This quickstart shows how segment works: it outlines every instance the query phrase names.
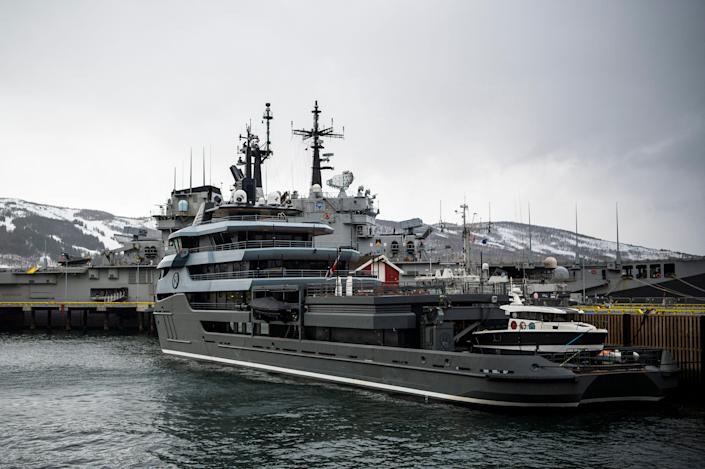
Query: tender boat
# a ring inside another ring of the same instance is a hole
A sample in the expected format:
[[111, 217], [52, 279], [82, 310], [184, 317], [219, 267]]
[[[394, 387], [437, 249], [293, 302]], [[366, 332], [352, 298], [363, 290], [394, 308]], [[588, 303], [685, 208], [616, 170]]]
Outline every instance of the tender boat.
[[591, 351], [598, 352], [602, 350], [608, 333], [607, 329], [598, 329], [593, 325], [575, 320], [581, 311], [575, 309], [517, 304], [499, 306], [508, 317], [507, 326], [502, 329], [488, 329], [475, 332], [472, 336], [473, 347], [482, 350], [492, 350], [523, 353], [547, 352], [552, 353], [564, 353], [574, 351]]

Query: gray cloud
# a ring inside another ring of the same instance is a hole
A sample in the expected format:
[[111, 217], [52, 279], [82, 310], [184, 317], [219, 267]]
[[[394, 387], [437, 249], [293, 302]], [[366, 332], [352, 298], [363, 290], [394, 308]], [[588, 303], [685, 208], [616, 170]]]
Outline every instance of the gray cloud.
[[290, 124], [309, 126], [312, 101], [319, 98], [326, 118], [346, 127], [346, 141], [330, 143], [337, 169], [353, 169], [359, 181], [378, 191], [383, 217], [437, 219], [439, 200], [443, 200], [447, 219], [464, 196], [484, 219], [491, 200], [494, 219], [526, 218], [526, 203], [532, 202], [532, 221], [571, 229], [577, 202], [582, 231], [612, 238], [614, 202], [621, 202], [626, 241], [705, 254], [702, 240], [705, 163], [705, 4], [699, 1], [539, 2], [160, 2], [4, 2], [0, 3], [0, 146], [2, 195], [75, 206], [100, 208], [128, 215], [142, 215], [169, 193], [174, 166], [180, 177], [190, 146], [213, 145], [213, 182], [228, 184], [227, 166], [233, 161], [235, 138], [250, 117], [256, 125], [265, 100], [273, 102], [275, 158], [267, 169], [268, 187], [306, 188], [310, 163], [303, 144], [290, 136]]

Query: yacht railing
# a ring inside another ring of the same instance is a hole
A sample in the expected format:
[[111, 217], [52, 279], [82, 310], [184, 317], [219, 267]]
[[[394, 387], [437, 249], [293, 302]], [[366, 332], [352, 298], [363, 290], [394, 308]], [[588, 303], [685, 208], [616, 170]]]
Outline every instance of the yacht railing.
[[[251, 270], [227, 272], [222, 272], [198, 274], [191, 274], [190, 278], [195, 281], [208, 280], [235, 279], [281, 278], [322, 278], [327, 276], [329, 270], [291, 269], [275, 269], [273, 270]], [[343, 277], [351, 276], [355, 278], [371, 278], [372, 274], [368, 272], [339, 271], [337, 274]], [[328, 278], [334, 280], [333, 276]]]
[[539, 352], [536, 354], [556, 364], [553, 366], [560, 367], [569, 368], [576, 372], [585, 371], [589, 371], [597, 369], [628, 369], [637, 367], [652, 366], [657, 366], [661, 365], [662, 349], [643, 347], [611, 347], [605, 349], [600, 355], [590, 351], [581, 351], [554, 353], [549, 353]]
[[392, 295], [396, 296], [403, 295], [420, 295], [441, 294], [440, 290], [434, 288], [410, 286], [406, 286], [382, 284], [374, 285], [367, 283], [356, 282], [357, 278], [353, 278], [352, 292], [348, 288], [346, 277], [341, 277], [339, 287], [335, 278], [331, 278], [329, 282], [315, 284], [307, 286], [306, 293], [309, 296], [385, 296]]
[[246, 304], [234, 303], [217, 303], [198, 302], [190, 303], [193, 310], [219, 310], [242, 311], [249, 311], [250, 307]]
[[188, 248], [189, 253], [215, 251], [221, 251], [245, 249], [272, 248], [310, 248], [314, 247], [313, 241], [280, 240], [249, 240], [247, 241], [242, 241], [213, 246], [204, 246], [192, 248]]
[[262, 214], [244, 215], [240, 215], [221, 217], [217, 217], [202, 221], [200, 224], [207, 224], [220, 222], [227, 221], [263, 221], [286, 222], [288, 221], [288, 217], [283, 213], [279, 213], [271, 215]]
[[[308, 241], [284, 240], [250, 240], [246, 241], [242, 241], [213, 246], [203, 246], [191, 248], [186, 248], [190, 253], [227, 251], [231, 250], [250, 249], [275, 248], [309, 248], [332, 249], [339, 248], [345, 250], [352, 250], [352, 246], [340, 246], [334, 243], [328, 243]], [[175, 254], [176, 250], [170, 247], [165, 254]]]

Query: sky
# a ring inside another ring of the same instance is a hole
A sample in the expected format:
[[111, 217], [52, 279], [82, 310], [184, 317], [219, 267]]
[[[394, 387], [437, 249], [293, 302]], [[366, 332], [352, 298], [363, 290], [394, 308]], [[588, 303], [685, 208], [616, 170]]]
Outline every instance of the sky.
[[363, 185], [377, 194], [381, 218], [460, 222], [455, 211], [465, 200], [478, 221], [496, 220], [528, 221], [529, 204], [532, 224], [575, 230], [576, 206], [579, 232], [608, 239], [615, 239], [615, 203], [620, 205], [620, 241], [705, 255], [705, 1], [293, 1], [0, 1], [0, 196], [64, 206], [99, 209], [126, 216], [147, 216], [170, 196], [175, 168], [179, 187], [189, 185], [189, 153], [194, 152], [194, 185], [202, 184], [202, 154], [206, 148], [206, 180], [228, 191], [232, 182], [228, 167], [235, 162], [237, 138], [251, 120], [254, 132], [264, 136], [261, 118], [265, 102], [272, 102], [272, 158], [265, 166], [265, 190], [309, 190], [311, 158], [306, 144], [290, 130], [310, 127], [313, 101], [320, 102], [323, 123], [332, 123], [346, 138], [325, 142], [336, 171], [324, 173], [324, 180], [346, 169], [355, 173], [354, 187]]

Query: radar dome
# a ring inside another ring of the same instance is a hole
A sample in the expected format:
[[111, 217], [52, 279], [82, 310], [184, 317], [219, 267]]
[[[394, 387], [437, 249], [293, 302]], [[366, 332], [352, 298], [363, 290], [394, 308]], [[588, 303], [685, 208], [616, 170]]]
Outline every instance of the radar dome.
[[270, 193], [267, 195], [267, 204], [270, 205], [276, 205], [280, 204], [281, 197], [281, 193], [279, 191], [275, 191]]
[[562, 266], [557, 266], [553, 272], [553, 279], [557, 281], [566, 281], [570, 278], [570, 274], [567, 268], [566, 268]]
[[489, 271], [489, 264], [487, 263], [483, 263], [482, 266], [482, 270], [485, 271]]
[[549, 256], [544, 259], [543, 264], [545, 268], [550, 269], [555, 269], [557, 266], [557, 261], [555, 257]]
[[245, 191], [243, 190], [236, 190], [233, 194], [232, 200], [236, 203], [246, 203], [247, 201], [247, 195]]

